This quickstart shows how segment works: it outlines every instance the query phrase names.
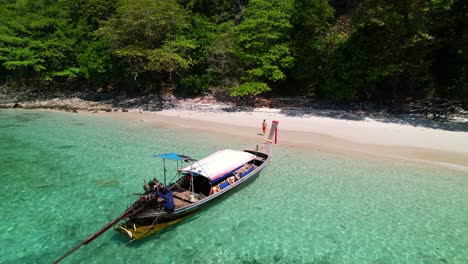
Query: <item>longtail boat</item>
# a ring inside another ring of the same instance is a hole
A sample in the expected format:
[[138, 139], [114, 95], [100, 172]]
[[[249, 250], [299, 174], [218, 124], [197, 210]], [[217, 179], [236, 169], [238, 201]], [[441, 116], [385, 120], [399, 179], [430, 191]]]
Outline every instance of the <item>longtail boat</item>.
[[[272, 147], [273, 139], [276, 144], [278, 121], [273, 121], [267, 141], [242, 150], [222, 149], [198, 161], [190, 156], [172, 153], [159, 154], [154, 156], [163, 159], [164, 185], [156, 179], [144, 184], [144, 193], [140, 194], [138, 199], [121, 215], [103, 227], [97, 232], [79, 244], [57, 259], [54, 263], [59, 262], [82, 246], [88, 244], [109, 229], [115, 225], [115, 230], [127, 235], [133, 240], [141, 239], [157, 232], [182, 220], [192, 214], [208, 206], [228, 194], [238, 190], [256, 178], [263, 169], [269, 164], [272, 154]], [[176, 174], [170, 182], [166, 183], [167, 173], [165, 160], [177, 161], [177, 164], [185, 165], [177, 169]], [[159, 190], [164, 191], [164, 195], [169, 193], [171, 201], [167, 203], [167, 196], [162, 196]], [[165, 204], [172, 204], [173, 208], [168, 208]]]

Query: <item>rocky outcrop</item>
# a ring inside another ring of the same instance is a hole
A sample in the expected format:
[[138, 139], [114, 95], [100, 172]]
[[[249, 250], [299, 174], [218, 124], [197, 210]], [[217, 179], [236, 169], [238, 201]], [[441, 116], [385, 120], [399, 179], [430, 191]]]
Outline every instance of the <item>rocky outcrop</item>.
[[16, 93], [0, 88], [0, 108], [22, 108], [33, 109], [37, 108], [54, 109], [69, 111], [103, 111], [107, 112], [120, 111], [136, 111], [140, 112], [147, 111], [160, 111], [166, 109], [175, 108], [181, 110], [190, 110], [210, 112], [215, 111], [235, 112], [240, 111], [252, 111], [256, 108], [269, 108], [278, 109], [291, 115], [301, 115], [297, 113], [305, 113], [334, 118], [344, 118], [352, 120], [361, 120], [368, 117], [380, 119], [390, 120], [388, 116], [396, 117], [401, 116], [438, 120], [443, 122], [456, 119], [461, 120], [468, 120], [467, 106], [460, 102], [437, 98], [418, 100], [413, 100], [406, 102], [366, 102], [360, 101], [344, 103], [338, 103], [321, 99], [305, 98], [243, 98], [231, 101], [212, 95], [208, 95], [186, 98], [178, 98], [173, 95], [146, 94], [130, 97], [123, 95], [114, 95], [110, 94], [79, 92], [67, 94], [27, 93], [28, 92]]
[[20, 101], [9, 99], [0, 100], [0, 108], [17, 108], [34, 109], [38, 108], [47, 109], [52, 109], [67, 110], [71, 111], [75, 110], [92, 111], [97, 111], [101, 110], [112, 109], [111, 104], [95, 102], [86, 101], [78, 98], [62, 99], [54, 98], [56, 99], [44, 100], [24, 101]]

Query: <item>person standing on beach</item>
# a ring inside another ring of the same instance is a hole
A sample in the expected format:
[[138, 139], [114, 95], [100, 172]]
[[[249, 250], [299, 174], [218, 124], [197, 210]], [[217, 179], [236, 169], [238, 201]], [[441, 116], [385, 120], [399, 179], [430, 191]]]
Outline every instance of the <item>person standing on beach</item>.
[[262, 123], [262, 127], [263, 135], [265, 135], [267, 127], [267, 123], [265, 119], [264, 119]]

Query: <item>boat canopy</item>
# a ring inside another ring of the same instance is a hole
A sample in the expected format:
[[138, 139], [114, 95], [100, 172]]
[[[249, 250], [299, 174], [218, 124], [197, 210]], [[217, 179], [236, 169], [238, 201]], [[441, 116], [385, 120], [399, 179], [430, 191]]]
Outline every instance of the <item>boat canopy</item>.
[[159, 158], [171, 160], [178, 161], [190, 161], [195, 160], [188, 156], [175, 153], [171, 152], [173, 153], [155, 154], [154, 156]]
[[207, 157], [195, 162], [191, 165], [180, 169], [181, 172], [191, 173], [195, 175], [203, 176], [211, 180], [212, 183], [232, 172], [250, 161], [254, 160], [256, 156], [248, 152], [232, 150], [228, 149], [224, 149], [217, 152]]

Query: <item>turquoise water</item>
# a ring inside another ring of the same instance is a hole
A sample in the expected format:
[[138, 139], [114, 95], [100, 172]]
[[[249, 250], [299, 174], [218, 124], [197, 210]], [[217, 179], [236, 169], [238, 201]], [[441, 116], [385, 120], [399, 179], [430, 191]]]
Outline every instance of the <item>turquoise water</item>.
[[[388, 161], [370, 161], [288, 148], [277, 144], [272, 162], [262, 173], [258, 179], [237, 193], [167, 230], [144, 240], [129, 243], [126, 237], [111, 230], [65, 259], [64, 263], [373, 263], [468, 263], [468, 175]], [[131, 193], [142, 191], [142, 181], [156, 175], [161, 180], [160, 161], [153, 158], [151, 154], [174, 151], [200, 158], [223, 147], [240, 148], [254, 144], [253, 140], [204, 134], [193, 135], [190, 131], [158, 128], [139, 121], [129, 122], [101, 116], [56, 112], [19, 110], [0, 110], [0, 263], [50, 263], [118, 215], [137, 197]]]

